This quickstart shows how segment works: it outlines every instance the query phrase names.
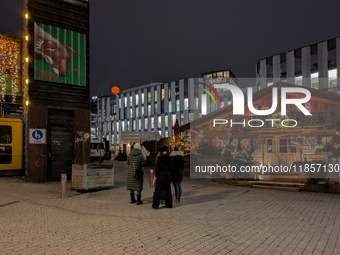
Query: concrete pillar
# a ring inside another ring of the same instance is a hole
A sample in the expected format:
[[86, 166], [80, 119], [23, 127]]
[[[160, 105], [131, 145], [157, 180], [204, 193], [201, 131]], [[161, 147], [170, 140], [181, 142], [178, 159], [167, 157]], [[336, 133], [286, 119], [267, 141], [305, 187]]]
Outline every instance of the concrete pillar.
[[260, 83], [261, 89], [265, 89], [263, 88], [267, 87], [266, 79], [267, 79], [266, 63], [266, 59], [264, 59], [260, 61]]
[[303, 48], [302, 49], [302, 77], [303, 77], [302, 81], [302, 85], [305, 87], [311, 87], [311, 62], [310, 47], [308, 46]]
[[328, 56], [327, 45], [327, 41], [320, 43], [318, 43], [318, 60], [319, 80], [319, 88], [322, 89], [327, 89], [328, 87]]
[[291, 51], [286, 53], [286, 60], [287, 78], [287, 83], [295, 84], [295, 78], [294, 80], [295, 74], [295, 66], [294, 51]]
[[274, 84], [280, 81], [280, 55], [277, 55], [273, 57], [273, 84]]

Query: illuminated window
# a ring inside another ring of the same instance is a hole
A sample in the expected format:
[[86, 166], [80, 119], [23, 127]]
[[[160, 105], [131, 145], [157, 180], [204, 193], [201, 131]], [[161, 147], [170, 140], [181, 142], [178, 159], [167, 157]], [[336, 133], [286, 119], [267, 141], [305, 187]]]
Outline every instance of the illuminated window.
[[176, 99], [179, 99], [179, 95], [180, 91], [179, 81], [176, 81], [175, 89], [175, 93]]
[[130, 96], [130, 106], [132, 106], [132, 96]]
[[137, 93], [135, 96], [135, 105], [138, 105], [139, 101], [138, 103], [139, 99], [138, 101], [139, 97]]
[[151, 120], [151, 129], [154, 129], [154, 117], [152, 117]]
[[299, 77], [295, 77], [295, 84], [298, 85], [302, 86], [302, 76], [297, 76]]
[[146, 118], [145, 121], [145, 129], [148, 129], [148, 118]]
[[138, 124], [139, 128], [139, 131], [141, 131], [141, 119], [139, 119], [139, 126]]
[[171, 87], [169, 87], [169, 100], [171, 97]]
[[151, 102], [151, 92], [148, 92], [148, 104], [152, 103]]
[[141, 96], [142, 102], [142, 106], [144, 103], [144, 93], [142, 93]]
[[158, 118], [158, 128], [161, 128], [161, 124], [162, 124], [160, 115]]
[[141, 116], [144, 116], [144, 106], [141, 108], [142, 112]]
[[315, 89], [319, 89], [319, 74], [318, 72], [316, 73], [311, 74], [311, 88]]
[[130, 121], [127, 121], [127, 131], [130, 131]]
[[172, 103], [173, 102], [169, 101], [169, 112], [172, 112]]
[[133, 131], [137, 130], [136, 129], [136, 120], [133, 120]]
[[168, 127], [168, 116], [165, 116], [165, 127]]
[[194, 113], [189, 113], [189, 122], [190, 122], [194, 120]]
[[154, 99], [155, 97], [154, 101], [157, 102], [157, 90], [155, 90], [154, 93]]
[[151, 115], [151, 105], [148, 105], [148, 115]]
[[135, 113], [136, 117], [139, 117], [139, 110], [137, 106], [135, 109]]
[[180, 119], [180, 125], [183, 125], [184, 123], [184, 114], [181, 114]]
[[127, 107], [127, 97], [124, 97], [124, 107]]
[[330, 88], [338, 86], [337, 85], [337, 69], [332, 69], [334, 70], [329, 70], [328, 72], [329, 82], [329, 86]]
[[180, 111], [180, 100], [176, 100], [176, 111]]
[[189, 110], [189, 100], [190, 99], [186, 98], [184, 100], [184, 110]]
[[327, 143], [331, 143], [332, 141], [332, 137], [330, 136], [319, 136], [319, 140], [320, 140], [322, 145], [326, 145]]
[[132, 118], [132, 108], [130, 108], [130, 118]]
[[162, 89], [161, 92], [161, 100], [164, 100], [164, 96], [165, 98], [164, 93], [164, 89]]
[[165, 132], [165, 137], [169, 137], [169, 133], [167, 129]]
[[207, 113], [207, 94], [202, 94], [201, 97], [201, 111], [202, 115], [206, 115]]

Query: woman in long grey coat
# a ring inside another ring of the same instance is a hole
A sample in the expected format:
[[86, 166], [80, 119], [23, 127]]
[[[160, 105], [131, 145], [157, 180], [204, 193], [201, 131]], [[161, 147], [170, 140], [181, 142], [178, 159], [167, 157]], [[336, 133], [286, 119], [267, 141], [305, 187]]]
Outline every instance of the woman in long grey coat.
[[[144, 178], [143, 178], [139, 180], [134, 177], [135, 173], [135, 169], [141, 168], [146, 165], [146, 162], [142, 153], [141, 152], [141, 148], [140, 144], [136, 143], [132, 149], [127, 159], [127, 163], [129, 167], [128, 173], [127, 176], [127, 190], [130, 190], [130, 194], [131, 198], [130, 203], [136, 203], [137, 201], [137, 206], [138, 205], [142, 203], [141, 198], [141, 192], [143, 189], [143, 182]], [[135, 198], [134, 191], [138, 192], [137, 193], [137, 200]]]

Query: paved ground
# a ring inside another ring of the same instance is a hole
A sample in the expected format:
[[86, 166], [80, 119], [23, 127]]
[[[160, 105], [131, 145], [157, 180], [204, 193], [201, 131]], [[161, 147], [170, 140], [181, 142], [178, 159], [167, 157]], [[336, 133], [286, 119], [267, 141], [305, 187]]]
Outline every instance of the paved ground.
[[267, 190], [218, 184], [210, 181], [184, 178], [183, 184], [183, 195], [181, 203], [171, 209], [163, 208], [153, 211], [151, 207], [152, 193], [146, 178], [143, 194], [144, 205], [129, 204], [129, 193], [126, 189], [126, 162], [115, 162], [115, 188], [106, 190], [84, 193], [68, 190], [69, 199], [61, 199], [61, 189], [60, 182], [37, 183], [27, 183], [16, 177], [0, 177], [0, 254], [340, 254], [339, 230], [340, 226], [339, 195], [331, 194]]

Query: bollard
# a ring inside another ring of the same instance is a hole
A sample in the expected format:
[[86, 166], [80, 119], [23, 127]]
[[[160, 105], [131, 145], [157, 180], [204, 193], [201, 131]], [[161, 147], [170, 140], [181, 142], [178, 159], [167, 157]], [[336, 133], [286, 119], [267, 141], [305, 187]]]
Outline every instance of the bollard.
[[67, 197], [67, 174], [61, 174], [61, 180], [62, 194], [61, 198], [64, 199], [68, 198]]
[[149, 177], [150, 183], [149, 181], [150, 187], [151, 188], [153, 188], [153, 182], [154, 174], [153, 169], [150, 169]]

